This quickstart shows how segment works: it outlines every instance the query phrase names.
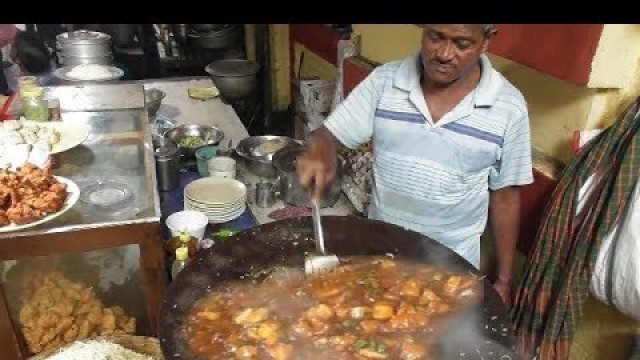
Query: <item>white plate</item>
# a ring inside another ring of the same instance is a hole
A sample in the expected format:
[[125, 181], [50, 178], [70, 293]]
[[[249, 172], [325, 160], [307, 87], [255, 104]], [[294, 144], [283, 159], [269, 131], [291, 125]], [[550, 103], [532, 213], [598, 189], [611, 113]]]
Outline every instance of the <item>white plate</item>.
[[223, 178], [205, 177], [194, 181], [188, 184], [184, 190], [184, 195], [190, 199], [195, 201], [212, 205], [222, 205], [237, 202], [239, 199], [246, 198], [247, 188], [242, 182], [234, 179]]
[[183, 200], [192, 204], [199, 207], [211, 209], [221, 210], [230, 208], [236, 206], [240, 205], [242, 203], [246, 202], [246, 198], [242, 197], [234, 202], [230, 202], [222, 204], [210, 204], [198, 201], [191, 198], [185, 195]]
[[[243, 214], [246, 209], [246, 204], [238, 210], [228, 214], [222, 215], [218, 215], [214, 216], [214, 215], [205, 214], [209, 220], [209, 223], [215, 224], [228, 222], [234, 220], [238, 218]], [[193, 209], [187, 204], [185, 204], [184, 209], [189, 210], [198, 211]]]
[[73, 123], [61, 121], [57, 121], [39, 122], [27, 120], [25, 123], [35, 125], [39, 127], [56, 130], [60, 135], [59, 142], [53, 145], [50, 154], [55, 154], [63, 152], [73, 148], [84, 142], [89, 137], [89, 127], [82, 123]]
[[31, 223], [21, 225], [11, 224], [6, 226], [0, 227], [0, 233], [11, 232], [18, 231], [36, 226], [42, 224], [46, 223], [58, 217], [66, 212], [73, 207], [78, 200], [80, 195], [80, 191], [78, 186], [72, 181], [66, 178], [58, 176], [54, 177], [59, 181], [67, 185], [67, 190], [68, 194], [63, 207], [57, 213], [50, 214], [39, 220]]

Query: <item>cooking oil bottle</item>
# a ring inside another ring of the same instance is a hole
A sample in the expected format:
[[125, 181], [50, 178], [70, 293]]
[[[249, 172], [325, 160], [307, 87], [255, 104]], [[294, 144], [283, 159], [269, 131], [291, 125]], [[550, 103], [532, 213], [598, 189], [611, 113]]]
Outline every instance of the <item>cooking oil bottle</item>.
[[173, 237], [167, 241], [166, 246], [167, 251], [173, 255], [178, 248], [182, 247], [186, 247], [188, 250], [188, 256], [190, 260], [196, 257], [197, 249], [198, 239], [192, 235], [187, 231], [181, 231], [179, 235]]
[[175, 250], [175, 255], [176, 259], [174, 261], [172, 265], [171, 272], [172, 279], [176, 278], [180, 271], [186, 267], [190, 261], [188, 253], [188, 247], [180, 247]]

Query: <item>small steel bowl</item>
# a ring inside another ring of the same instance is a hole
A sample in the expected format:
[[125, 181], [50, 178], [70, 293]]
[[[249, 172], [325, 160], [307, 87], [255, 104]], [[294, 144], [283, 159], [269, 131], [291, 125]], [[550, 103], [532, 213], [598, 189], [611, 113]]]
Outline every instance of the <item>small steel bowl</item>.
[[[195, 159], [195, 153], [197, 150], [206, 146], [217, 145], [224, 137], [224, 132], [215, 126], [211, 126], [191, 124], [180, 124], [166, 132], [164, 136], [175, 142], [178, 146], [182, 155], [187, 158], [191, 158]], [[188, 136], [193, 136], [201, 138], [204, 142], [201, 146], [195, 147], [188, 147], [180, 146], [180, 140]]]
[[266, 154], [262, 154], [254, 150], [266, 142], [277, 141], [283, 143], [283, 148], [290, 145], [300, 145], [304, 142], [286, 136], [266, 135], [261, 136], [254, 136], [248, 137], [240, 141], [236, 147], [235, 150], [238, 155], [243, 158], [248, 170], [259, 177], [272, 178], [277, 177], [278, 173], [272, 162], [272, 159], [275, 152]]
[[145, 90], [145, 102], [147, 109], [149, 118], [155, 116], [166, 94], [165, 92], [159, 89], [154, 88], [150, 88]]

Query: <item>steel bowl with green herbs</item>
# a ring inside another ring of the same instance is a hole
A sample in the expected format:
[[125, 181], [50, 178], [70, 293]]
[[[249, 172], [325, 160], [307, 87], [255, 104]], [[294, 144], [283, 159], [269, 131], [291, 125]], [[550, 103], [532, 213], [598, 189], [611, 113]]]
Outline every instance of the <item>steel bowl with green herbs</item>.
[[188, 158], [195, 158], [195, 152], [202, 147], [213, 145], [217, 145], [224, 137], [224, 132], [215, 126], [211, 126], [191, 124], [181, 124], [167, 131], [163, 136], [175, 142], [178, 146], [182, 155]]

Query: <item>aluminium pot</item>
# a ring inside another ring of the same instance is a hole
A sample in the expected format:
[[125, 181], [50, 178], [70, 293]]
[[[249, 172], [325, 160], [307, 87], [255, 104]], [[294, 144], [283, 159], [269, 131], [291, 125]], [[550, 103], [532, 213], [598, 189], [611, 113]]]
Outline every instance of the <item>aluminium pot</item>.
[[[306, 146], [302, 145], [290, 145], [276, 152], [273, 157], [273, 162], [274, 166], [278, 171], [278, 180], [277, 180], [279, 195], [283, 202], [292, 205], [302, 207], [309, 206], [310, 202], [310, 190], [303, 187], [300, 183], [296, 167], [297, 157], [305, 151]], [[341, 193], [342, 171], [342, 159], [337, 157], [336, 175], [331, 184], [325, 189], [321, 195], [319, 207], [332, 207], [338, 200]]]
[[195, 48], [216, 50], [229, 48], [233, 45], [237, 37], [237, 33], [235, 27], [226, 27], [219, 30], [215, 30], [205, 33], [197, 32], [189, 32], [187, 36], [189, 43]]
[[287, 145], [302, 144], [302, 142], [287, 136], [269, 135], [260, 135], [256, 136], [252, 136], [242, 139], [233, 150], [243, 159], [243, 162], [249, 171], [255, 175], [262, 178], [276, 179], [278, 176], [278, 171], [274, 166], [272, 161], [274, 154], [267, 154], [260, 156], [255, 151], [260, 145], [270, 141], [285, 142]]
[[[242, 281], [248, 282], [259, 281], [272, 269], [283, 266], [304, 269], [305, 253], [315, 249], [311, 217], [297, 217], [256, 226], [238, 233], [222, 242], [217, 242], [210, 248], [199, 252], [196, 257], [169, 286], [161, 305], [158, 323], [158, 335], [164, 358], [175, 360], [197, 360], [189, 351], [182, 329], [185, 317], [199, 299], [229, 282]], [[348, 216], [323, 216], [322, 220], [327, 249], [340, 257], [359, 255], [378, 255], [392, 254], [397, 258], [412, 260], [452, 270], [468, 271], [479, 276], [478, 270], [452, 250], [421, 234], [384, 222]], [[508, 325], [507, 329], [498, 333], [491, 329], [503, 328], [505, 324], [510, 324], [509, 315], [497, 293], [486, 278], [483, 280], [484, 300], [465, 321], [454, 321], [451, 329], [447, 329], [446, 334], [452, 330], [454, 341], [445, 341], [447, 346], [441, 346], [439, 359], [458, 359], [463, 352], [474, 358], [490, 360], [505, 359], [518, 359], [514, 352], [515, 338]], [[468, 337], [456, 335], [463, 333]]]
[[74, 66], [82, 64], [92, 64], [111, 65], [113, 61], [113, 57], [111, 49], [112, 41], [111, 36], [107, 34], [99, 32], [83, 30], [79, 30], [71, 32], [66, 32], [56, 36], [59, 60], [65, 66]]
[[227, 100], [241, 100], [247, 98], [256, 91], [258, 81], [257, 77], [260, 67], [257, 62], [245, 59], [223, 59], [211, 63], [206, 66], [205, 70], [215, 85], [219, 90], [222, 97]]
[[230, 26], [227, 24], [188, 24], [189, 28], [197, 32], [203, 32], [218, 31]]

